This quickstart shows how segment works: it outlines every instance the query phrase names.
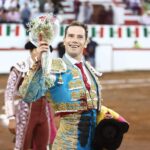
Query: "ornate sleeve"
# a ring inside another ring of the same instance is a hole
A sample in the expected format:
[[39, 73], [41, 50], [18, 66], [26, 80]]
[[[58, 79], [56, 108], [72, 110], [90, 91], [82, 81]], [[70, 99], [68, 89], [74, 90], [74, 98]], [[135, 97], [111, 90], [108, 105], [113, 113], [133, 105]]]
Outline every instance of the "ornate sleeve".
[[47, 89], [45, 85], [44, 78], [42, 78], [42, 71], [41, 69], [37, 71], [31, 70], [31, 68], [25, 77], [23, 82], [19, 89], [19, 91], [24, 101], [29, 103], [32, 102], [36, 101], [37, 100], [41, 97], [44, 96]]
[[15, 87], [17, 80], [17, 75], [15, 71], [13, 70], [12, 70], [9, 75], [8, 79], [7, 84], [4, 95], [5, 107], [6, 114], [8, 118], [15, 116], [15, 110], [14, 101]]
[[48, 74], [44, 75], [41, 67], [38, 71], [35, 63], [31, 70], [30, 68], [28, 73], [25, 77], [23, 82], [19, 89], [20, 93], [23, 98], [24, 101], [29, 103], [37, 100], [41, 97], [46, 95], [47, 90], [52, 87], [55, 86], [56, 76], [56, 74], [60, 74], [61, 73], [66, 72], [67, 68], [65, 63], [59, 58], [55, 58], [57, 59], [53, 59], [49, 60], [49, 66], [50, 72]]

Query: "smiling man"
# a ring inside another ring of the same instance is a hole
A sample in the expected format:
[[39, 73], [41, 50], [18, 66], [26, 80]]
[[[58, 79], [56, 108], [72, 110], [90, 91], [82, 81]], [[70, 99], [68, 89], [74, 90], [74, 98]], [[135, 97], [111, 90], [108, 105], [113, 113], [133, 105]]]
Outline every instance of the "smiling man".
[[66, 29], [64, 41], [64, 44], [66, 49], [66, 53], [74, 59], [78, 61], [81, 61], [83, 56], [83, 51], [84, 47], [88, 46], [87, 45], [87, 33], [86, 28], [84, 28], [81, 26], [70, 26], [69, 28], [69, 25]]
[[92, 145], [93, 138], [96, 125], [96, 120], [97, 112], [100, 111], [101, 105], [101, 90], [99, 81], [97, 76], [99, 75], [91, 65], [83, 60], [83, 50], [87, 45], [88, 37], [88, 33], [87, 26], [81, 23], [77, 22], [73, 22], [65, 28], [65, 34], [64, 39], [65, 53], [63, 58], [51, 59], [48, 61], [49, 65], [50, 73], [45, 77], [42, 72], [41, 61], [42, 60], [41, 53], [48, 50], [48, 44], [44, 41], [39, 41], [38, 51], [36, 57], [38, 60], [33, 66], [33, 67], [29, 72], [20, 88], [20, 92], [23, 97], [23, 100], [29, 103], [35, 101], [41, 97], [47, 95], [53, 105], [56, 115], [60, 116], [60, 125], [55, 139], [52, 148], [54, 150], [66, 150], [70, 149], [79, 150], [93, 150]]

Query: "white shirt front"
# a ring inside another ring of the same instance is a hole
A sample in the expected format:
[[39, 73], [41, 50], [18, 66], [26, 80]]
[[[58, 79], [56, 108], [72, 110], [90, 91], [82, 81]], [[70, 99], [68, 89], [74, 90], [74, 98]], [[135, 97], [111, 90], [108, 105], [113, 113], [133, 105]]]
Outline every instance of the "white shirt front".
[[[75, 65], [76, 68], [79, 68], [74, 64], [79, 63], [80, 63], [80, 62], [70, 56], [66, 53], [65, 52], [65, 56], [71, 63], [71, 64]], [[91, 84], [91, 81], [90, 76], [87, 69], [86, 68], [84, 64], [83, 57], [81, 61], [83, 65], [83, 69], [85, 73], [88, 80], [88, 83]]]

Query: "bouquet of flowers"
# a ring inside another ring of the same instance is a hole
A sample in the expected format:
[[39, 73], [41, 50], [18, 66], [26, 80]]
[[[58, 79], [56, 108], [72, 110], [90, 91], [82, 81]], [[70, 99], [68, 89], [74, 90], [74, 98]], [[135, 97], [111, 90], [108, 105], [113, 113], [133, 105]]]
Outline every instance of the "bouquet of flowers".
[[38, 41], [41, 40], [48, 42], [49, 44], [50, 45], [58, 31], [58, 21], [56, 17], [51, 14], [46, 14], [48, 15], [43, 15], [35, 18], [31, 20], [29, 24], [28, 23], [29, 30], [28, 28], [29, 34], [29, 38], [32, 43], [36, 46], [37, 46]]
[[[47, 41], [50, 46], [55, 37], [58, 32], [59, 24], [57, 18], [51, 14], [46, 14], [48, 15], [43, 15], [35, 18], [31, 20], [29, 24], [28, 23], [29, 30], [28, 28], [29, 34], [29, 40], [36, 46], [38, 46], [38, 42], [41, 41]], [[53, 83], [52, 82], [49, 78], [50, 69], [49, 65], [50, 59], [50, 51], [48, 50], [47, 52], [43, 52], [42, 55], [42, 66], [43, 74], [46, 84], [48, 84], [49, 86]]]

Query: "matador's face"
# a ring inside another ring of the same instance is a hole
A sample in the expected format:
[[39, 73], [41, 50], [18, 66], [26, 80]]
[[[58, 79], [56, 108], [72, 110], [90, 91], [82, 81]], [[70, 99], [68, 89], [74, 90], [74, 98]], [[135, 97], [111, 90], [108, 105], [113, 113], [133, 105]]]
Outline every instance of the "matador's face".
[[84, 47], [86, 47], [87, 43], [86, 36], [85, 37], [85, 32], [84, 28], [83, 28], [79, 26], [70, 26], [67, 31], [66, 35], [64, 39], [64, 43], [66, 51], [66, 53], [67, 53], [73, 58], [80, 61], [82, 57], [83, 53]]

